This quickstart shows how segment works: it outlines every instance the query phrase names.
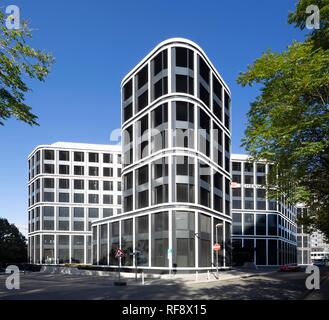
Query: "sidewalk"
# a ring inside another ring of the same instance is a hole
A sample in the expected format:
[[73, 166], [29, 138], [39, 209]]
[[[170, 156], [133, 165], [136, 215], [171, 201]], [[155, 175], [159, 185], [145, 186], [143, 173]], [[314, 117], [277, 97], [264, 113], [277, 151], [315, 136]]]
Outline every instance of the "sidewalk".
[[235, 270], [219, 271], [218, 274], [214, 271], [206, 273], [177, 274], [175, 275], [161, 275], [159, 279], [146, 279], [144, 283], [148, 285], [159, 284], [168, 285], [172, 284], [176, 282], [183, 282], [187, 284], [197, 283], [212, 282], [227, 280], [238, 279], [242, 279], [260, 276], [268, 275], [277, 272], [277, 270], [253, 270], [233, 269]]

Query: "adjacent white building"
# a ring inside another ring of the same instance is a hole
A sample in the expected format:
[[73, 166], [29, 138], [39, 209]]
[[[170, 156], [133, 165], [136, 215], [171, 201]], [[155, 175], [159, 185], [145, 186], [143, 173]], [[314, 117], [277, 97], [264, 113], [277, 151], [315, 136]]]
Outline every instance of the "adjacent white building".
[[311, 259], [313, 263], [317, 263], [321, 262], [325, 263], [329, 261], [329, 244], [322, 233], [320, 231], [316, 231], [311, 234]]
[[[303, 225], [299, 224], [297, 228], [297, 263], [300, 265], [307, 265], [311, 264], [311, 246], [310, 235], [307, 230]], [[297, 216], [298, 218], [302, 218], [302, 216], [307, 214], [307, 212], [308, 208], [303, 205], [298, 205], [297, 208]]]
[[121, 146], [58, 142], [50, 145], [41, 145], [35, 148], [28, 157], [29, 176], [28, 187], [29, 200], [28, 207], [28, 238], [29, 262], [34, 263], [56, 264], [71, 263], [92, 263], [92, 240], [91, 223], [95, 220], [112, 216], [120, 215], [121, 211]]
[[290, 263], [296, 263], [297, 256], [296, 245], [296, 237], [297, 229], [296, 220], [297, 208], [286, 202], [283, 196], [278, 201], [274, 201], [268, 198], [266, 187], [267, 181], [267, 176], [273, 165], [263, 161], [252, 162], [247, 155], [232, 154], [232, 208], [233, 230], [232, 238], [234, 251], [234, 258], [235, 262], [249, 261], [261, 266], [276, 265], [280, 265]]

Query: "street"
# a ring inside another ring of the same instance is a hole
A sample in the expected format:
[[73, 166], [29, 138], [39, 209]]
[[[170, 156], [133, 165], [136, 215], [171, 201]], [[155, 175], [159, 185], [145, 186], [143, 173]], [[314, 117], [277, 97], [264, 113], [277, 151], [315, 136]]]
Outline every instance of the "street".
[[321, 289], [312, 291], [306, 289], [305, 280], [308, 275], [303, 272], [271, 272], [267, 274], [257, 275], [252, 277], [218, 281], [188, 282], [179, 279], [168, 281], [148, 281], [144, 286], [131, 279], [126, 287], [117, 287], [113, 285], [113, 279], [105, 277], [89, 276], [76, 276], [56, 274], [28, 273], [20, 275], [20, 290], [9, 290], [5, 288], [6, 274], [0, 274], [0, 300], [5, 300], [39, 299], [43, 300], [64, 299], [82, 300], [86, 299], [97, 300], [107, 299], [112, 300], [124, 300], [128, 299], [137, 300], [174, 300], [179, 299], [236, 300], [300, 300], [329, 299], [329, 267], [321, 268]]

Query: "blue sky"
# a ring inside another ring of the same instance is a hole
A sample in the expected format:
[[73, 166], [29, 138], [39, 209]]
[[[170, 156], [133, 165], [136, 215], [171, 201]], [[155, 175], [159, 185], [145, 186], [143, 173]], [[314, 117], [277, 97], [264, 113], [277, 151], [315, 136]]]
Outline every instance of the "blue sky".
[[303, 36], [300, 31], [287, 23], [287, 14], [294, 9], [296, 1], [290, 0], [265, 1], [261, 0], [237, 1], [209, 0], [198, 1], [192, 0], [140, 0], [112, 1], [100, 0], [86, 1], [82, 0], [32, 1], [13, 0], [15, 1], [1, 1], [1, 11], [6, 5], [13, 4], [19, 5], [23, 19], [29, 20], [31, 26], [34, 30], [31, 45], [52, 53], [57, 61], [45, 83], [39, 83], [35, 80], [28, 82], [32, 90], [26, 97], [26, 102], [33, 107], [33, 112], [39, 116], [40, 127], [32, 127], [14, 120], [8, 120], [0, 130], [0, 216], [5, 217], [20, 227], [22, 231], [27, 222], [27, 156], [35, 146], [60, 141], [95, 143], [110, 143], [110, 132], [120, 126], [120, 82], [124, 75], [159, 42], [172, 37], [184, 37], [192, 40], [200, 45], [217, 68], [231, 89], [232, 93], [233, 137], [232, 148], [235, 153], [241, 152], [240, 143], [245, 128], [246, 116], [250, 102], [257, 94], [257, 88], [242, 88], [236, 84], [237, 75], [265, 51], [270, 48], [276, 51], [282, 51], [294, 40], [302, 40]]

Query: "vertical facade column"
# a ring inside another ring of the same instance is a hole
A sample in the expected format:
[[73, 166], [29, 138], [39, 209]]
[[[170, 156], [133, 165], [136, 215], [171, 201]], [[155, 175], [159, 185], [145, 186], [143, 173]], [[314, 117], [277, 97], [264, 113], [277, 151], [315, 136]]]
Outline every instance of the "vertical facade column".
[[198, 268], [199, 266], [199, 239], [200, 235], [199, 234], [199, 221], [198, 216], [199, 218], [199, 214], [196, 210], [195, 212], [195, 268]]
[[152, 222], [151, 215], [152, 214], [148, 213], [148, 229], [149, 233], [148, 231], [149, 241], [149, 248], [148, 259], [149, 261], [148, 266], [151, 267], [152, 265], [151, 261], [152, 255], [152, 249], [153, 251], [152, 244], [152, 233], [151, 235], [152, 227]]
[[223, 220], [223, 241], [224, 245], [223, 252], [223, 267], [226, 267], [226, 222], [227, 221]]
[[[168, 265], [169, 269], [171, 270], [173, 266], [173, 228], [173, 211], [171, 210], [169, 210], [168, 215], [169, 215], [169, 219], [168, 236], [168, 247], [167, 258], [169, 258]], [[169, 249], [171, 253], [169, 255]], [[176, 255], [176, 252], [175, 253]]]

